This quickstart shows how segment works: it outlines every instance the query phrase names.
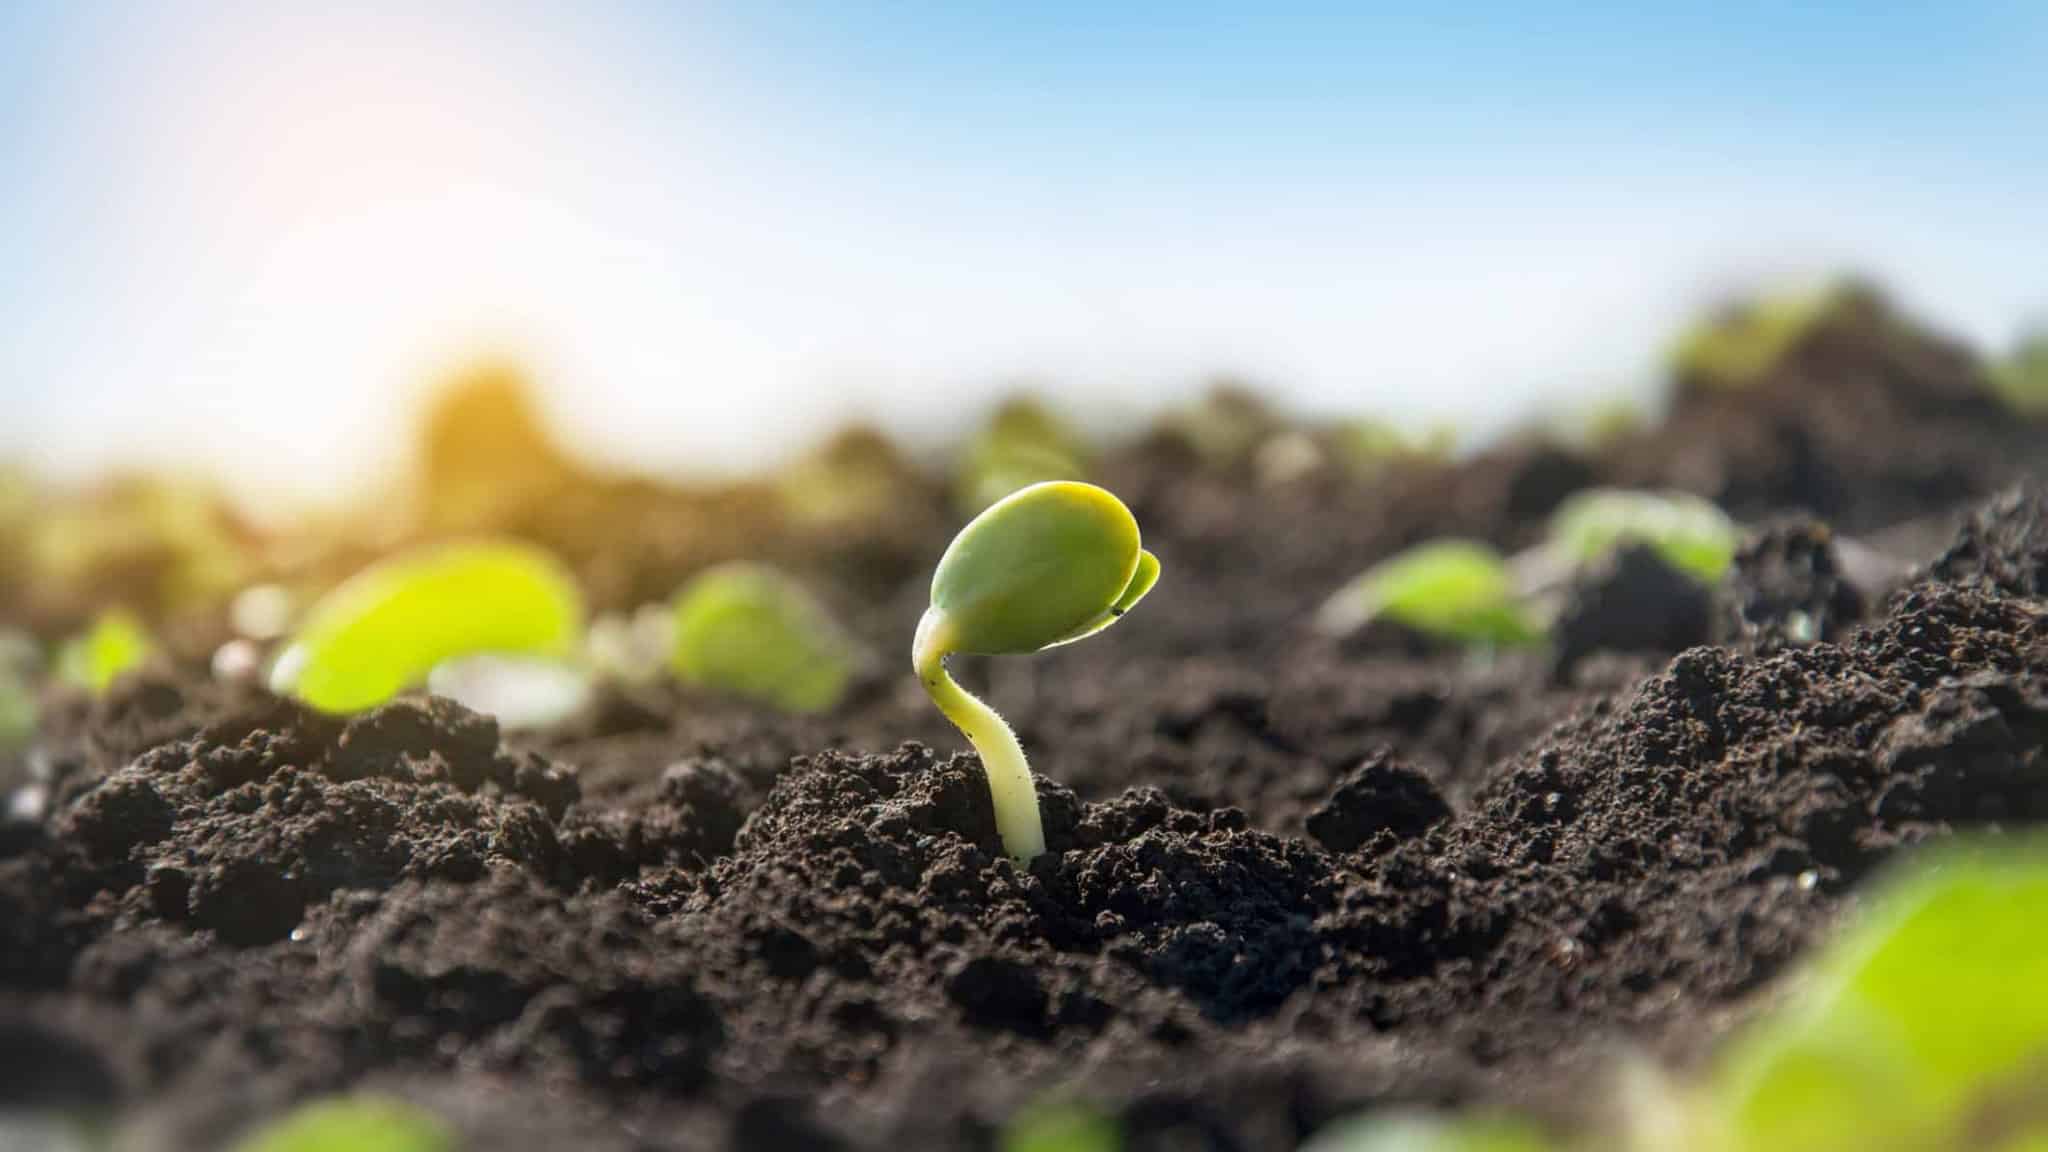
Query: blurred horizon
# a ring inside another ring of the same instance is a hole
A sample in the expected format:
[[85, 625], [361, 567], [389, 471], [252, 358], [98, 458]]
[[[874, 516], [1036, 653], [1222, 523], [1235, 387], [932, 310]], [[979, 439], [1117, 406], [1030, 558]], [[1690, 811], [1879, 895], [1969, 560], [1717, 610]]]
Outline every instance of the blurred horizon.
[[129, 6], [25, 1], [0, 8], [0, 451], [70, 475], [119, 463], [174, 464], [280, 500], [354, 487], [397, 463], [423, 390], [454, 366], [506, 354], [529, 366], [566, 438], [581, 451], [668, 474], [744, 472], [864, 415], [916, 446], [950, 434], [1026, 384], [1097, 428], [1192, 397], [1229, 374], [1310, 415], [1367, 414], [1488, 434], [1557, 405], [1653, 394], [1662, 349], [1683, 322], [1730, 292], [1847, 270], [1869, 275], [1908, 309], [1994, 353], [2048, 313], [2048, 281], [2037, 257], [2048, 166], [2039, 138], [2048, 90], [2048, 7], [1972, 0], [1932, 10], [1890, 5], [1528, 6], [1484, 3], [1450, 14], [1348, 6], [1077, 5], [369, 4], [343, 12], [193, 0]]

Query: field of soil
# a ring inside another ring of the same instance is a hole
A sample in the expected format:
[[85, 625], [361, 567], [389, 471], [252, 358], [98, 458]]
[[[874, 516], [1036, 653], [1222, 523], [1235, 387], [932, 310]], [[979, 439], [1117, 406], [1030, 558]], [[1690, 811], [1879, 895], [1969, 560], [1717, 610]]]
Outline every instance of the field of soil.
[[[1483, 1102], [1521, 1108], [1567, 1129], [1596, 1121], [1617, 1058], [1646, 1053], [1682, 1072], [1768, 997], [1771, 980], [1831, 929], [1869, 873], [1902, 847], [1968, 827], [2048, 821], [2048, 426], [2020, 422], [1990, 396], [1969, 353], [1872, 307], [1832, 316], [1752, 388], [1681, 387], [1662, 421], [1586, 452], [1518, 440], [1456, 464], [1399, 468], [1369, 482], [1328, 467], [1277, 478], [1157, 435], [1106, 452], [1092, 476], [1127, 500], [1164, 568], [1160, 585], [1128, 621], [1094, 641], [1029, 658], [956, 660], [955, 674], [1011, 718], [1037, 772], [1050, 852], [1022, 869], [1001, 854], [979, 765], [908, 674], [909, 640], [954, 521], [923, 508], [812, 553], [804, 568], [874, 659], [846, 704], [826, 716], [796, 719], [678, 689], [614, 690], [563, 730], [505, 737], [492, 719], [422, 697], [343, 721], [183, 667], [126, 678], [103, 698], [59, 700], [31, 752], [4, 770], [12, 792], [0, 841], [0, 1107], [109, 1115], [144, 1148], [209, 1149], [302, 1099], [360, 1087], [403, 1096], [447, 1117], [476, 1149], [989, 1149], [1015, 1110], [1047, 1096], [1086, 1100], [1121, 1121], [1127, 1148], [1288, 1152], [1328, 1120], [1384, 1101]], [[1732, 575], [1710, 594], [1634, 551], [1578, 579], [1551, 646], [1484, 658], [1381, 629], [1336, 642], [1310, 627], [1319, 601], [1374, 560], [1437, 535], [1527, 546], [1565, 495], [1593, 484], [1686, 488], [1716, 500], [1749, 530]]]

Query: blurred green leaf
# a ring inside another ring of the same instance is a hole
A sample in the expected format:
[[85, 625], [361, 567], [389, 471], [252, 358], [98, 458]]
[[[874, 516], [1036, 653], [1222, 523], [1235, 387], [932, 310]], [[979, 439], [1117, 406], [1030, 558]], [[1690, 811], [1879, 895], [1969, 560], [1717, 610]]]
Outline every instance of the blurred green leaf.
[[1526, 644], [1541, 638], [1541, 630], [1518, 599], [1506, 564], [1496, 551], [1479, 542], [1449, 539], [1419, 545], [1375, 565], [1328, 598], [1318, 615], [1318, 627], [1330, 634], [1346, 634], [1376, 619], [1387, 619], [1431, 636], [1462, 643], [1507, 646]]
[[1994, 389], [2013, 411], [2032, 418], [2048, 417], [2048, 330], [2031, 335], [2022, 341], [2009, 356], [1991, 367], [1991, 379]]
[[1843, 284], [1831, 284], [1815, 290], [1779, 293], [1731, 305], [1685, 331], [1670, 354], [1675, 375], [1684, 383], [1712, 389], [1743, 389], [1760, 382], [1823, 319], [1852, 296], [1854, 290]]
[[95, 694], [103, 693], [117, 677], [142, 665], [155, 653], [155, 642], [141, 622], [131, 613], [117, 609], [102, 613], [87, 630], [65, 642], [57, 654], [56, 669], [58, 678]]
[[1001, 405], [966, 448], [956, 479], [957, 505], [968, 514], [978, 513], [997, 501], [1029, 485], [1050, 480], [1078, 480], [1086, 478], [1087, 445], [1080, 435], [1043, 403], [1030, 398], [1016, 398]]
[[434, 547], [388, 559], [364, 570], [320, 599], [311, 609], [293, 643], [278, 660], [272, 686], [324, 712], [353, 712], [379, 705], [421, 682], [437, 664], [470, 654], [501, 653], [567, 657], [577, 648], [582, 625], [582, 601], [572, 577], [551, 555], [529, 546], [510, 542], [472, 542]]
[[821, 604], [796, 582], [770, 567], [732, 563], [702, 572], [681, 591], [674, 606], [671, 667], [680, 679], [800, 714], [828, 710], [839, 702], [853, 674], [853, 655], [847, 640]]
[[1027, 1109], [1011, 1121], [1000, 1141], [1001, 1152], [1120, 1152], [1122, 1141], [1116, 1122], [1096, 1109], [1080, 1104], [1044, 1104]]
[[449, 1128], [429, 1112], [400, 1101], [371, 1096], [356, 1096], [315, 1101], [302, 1106], [282, 1119], [252, 1134], [236, 1146], [236, 1152], [455, 1152], [460, 1145]]
[[1877, 890], [1860, 916], [1811, 963], [1795, 998], [1729, 1050], [1711, 1082], [1716, 1109], [1735, 1152], [1793, 1147], [1832, 1150], [1943, 1147], [1969, 1123], [1973, 1110], [2048, 1057], [2048, 843], [2032, 840], [1944, 848], [1925, 856]]
[[1551, 519], [1550, 540], [1562, 553], [1581, 563], [1591, 561], [1627, 543], [1641, 543], [1655, 550], [1669, 565], [1706, 583], [1716, 583], [1732, 564], [1739, 538], [1738, 528], [1715, 504], [1687, 493], [1602, 488], [1582, 491], [1567, 499]]

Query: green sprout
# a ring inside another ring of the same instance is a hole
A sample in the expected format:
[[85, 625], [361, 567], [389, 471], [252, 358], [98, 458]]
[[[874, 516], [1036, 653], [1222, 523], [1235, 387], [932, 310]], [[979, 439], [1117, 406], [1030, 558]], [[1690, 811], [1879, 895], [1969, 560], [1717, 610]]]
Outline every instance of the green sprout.
[[236, 1152], [455, 1152], [459, 1143], [448, 1127], [435, 1116], [415, 1106], [389, 1098], [363, 1095], [317, 1100], [301, 1106], [283, 1118], [253, 1133], [236, 1145]]
[[670, 668], [680, 679], [795, 713], [813, 713], [832, 709], [842, 697], [854, 671], [853, 649], [821, 604], [795, 581], [770, 567], [748, 564], [727, 564], [700, 573], [679, 593], [674, 606]]
[[1397, 1109], [1363, 1115], [1342, 1121], [1322, 1131], [1301, 1148], [1301, 1152], [1547, 1152], [1552, 1146], [1535, 1127], [1513, 1118], [1482, 1113], [1468, 1116], [1452, 1116], [1416, 1109]]
[[1001, 405], [967, 448], [957, 479], [956, 504], [967, 514], [977, 513], [1004, 497], [1031, 484], [1050, 480], [1079, 479], [1086, 475], [1087, 445], [1080, 435], [1047, 406], [1028, 397], [1018, 397]]
[[1776, 368], [1786, 355], [1822, 321], [1855, 296], [1855, 290], [1839, 282], [1816, 290], [1779, 294], [1731, 305], [1686, 331], [1670, 354], [1674, 374], [1684, 383], [1717, 390], [1739, 390], [1755, 385]]
[[2039, 1069], [2048, 1053], [2048, 841], [1942, 849], [1878, 891], [1857, 921], [1810, 965], [1798, 997], [1736, 1045], [1714, 1071], [1714, 1109], [1732, 1149], [1948, 1147], [1982, 1105]]
[[115, 609], [101, 613], [88, 629], [65, 642], [56, 655], [56, 672], [60, 679], [94, 694], [104, 693], [117, 677], [144, 664], [156, 652], [156, 643], [139, 619], [125, 610]]
[[1113, 494], [1096, 486], [1070, 480], [1035, 484], [998, 501], [965, 526], [943, 554], [933, 577], [930, 606], [918, 624], [912, 652], [915, 671], [941, 712], [962, 731], [981, 758], [988, 779], [997, 827], [1007, 852], [1025, 862], [1044, 852], [1043, 830], [1029, 764], [1013, 732], [994, 710], [961, 688], [946, 672], [944, 659], [953, 652], [995, 655], [1029, 653], [1081, 639], [1114, 624], [1150, 590], [1160, 574], [1157, 558], [1143, 549], [1136, 518]]
[[1991, 367], [1991, 381], [1996, 392], [2013, 411], [2032, 418], [2048, 417], [2048, 328], [2024, 338], [2008, 357]]
[[371, 708], [420, 683], [437, 664], [468, 655], [499, 653], [567, 657], [577, 648], [582, 625], [582, 599], [570, 574], [551, 555], [526, 545], [509, 542], [470, 542], [432, 547], [381, 561], [351, 578], [313, 604], [293, 642], [278, 659], [271, 677], [272, 688], [327, 713], [346, 713]]
[[1025, 1109], [1006, 1126], [1000, 1145], [1001, 1152], [1120, 1152], [1122, 1141], [1118, 1125], [1114, 1119], [1091, 1107], [1073, 1103], [1041, 1103]]
[[1504, 560], [1494, 549], [1474, 541], [1447, 539], [1421, 544], [1373, 566], [1330, 596], [1317, 615], [1317, 627], [1328, 635], [1346, 635], [1375, 620], [1386, 619], [1426, 635], [1465, 644], [1502, 647], [1527, 644], [1540, 639], [1543, 631], [1517, 597], [1514, 582]]
[[1424, 431], [1411, 431], [1385, 419], [1359, 418], [1339, 423], [1328, 430], [1328, 440], [1338, 461], [1354, 476], [1364, 479], [1375, 478], [1394, 468], [1440, 463], [1449, 457], [1456, 444], [1457, 432], [1448, 426], [1437, 426]]
[[1551, 519], [1550, 540], [1561, 554], [1582, 565], [1629, 543], [1640, 543], [1654, 549], [1667, 563], [1705, 583], [1717, 583], [1732, 563], [1738, 542], [1739, 531], [1731, 519], [1710, 501], [1683, 492], [1658, 492], [1606, 488], [1584, 490], [1567, 499]]

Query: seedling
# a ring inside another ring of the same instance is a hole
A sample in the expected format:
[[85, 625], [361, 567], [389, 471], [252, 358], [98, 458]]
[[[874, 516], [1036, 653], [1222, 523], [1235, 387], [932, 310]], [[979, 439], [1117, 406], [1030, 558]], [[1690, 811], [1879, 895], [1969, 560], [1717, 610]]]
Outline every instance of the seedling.
[[1686, 493], [1593, 488], [1571, 496], [1552, 517], [1549, 540], [1563, 555], [1582, 565], [1629, 543], [1641, 543], [1655, 550], [1667, 563], [1705, 583], [1716, 583], [1731, 565], [1740, 535], [1734, 522], [1713, 503]]
[[1734, 1149], [1948, 1147], [1977, 1108], [2048, 1058], [2048, 846], [2038, 841], [1939, 851], [1881, 890], [1856, 922], [1811, 965], [1798, 997], [1734, 1048], [1715, 1073], [1716, 1111]]
[[1371, 418], [1360, 418], [1340, 423], [1329, 430], [1328, 439], [1338, 460], [1352, 475], [1365, 479], [1375, 478], [1396, 467], [1439, 463], [1448, 458], [1456, 443], [1456, 430], [1443, 425], [1421, 432], [1411, 432], [1389, 421]]
[[103, 694], [117, 677], [144, 664], [156, 652], [156, 644], [146, 628], [135, 616], [125, 610], [115, 609], [102, 613], [88, 629], [65, 642], [57, 654], [56, 671], [59, 678], [94, 694]]
[[851, 677], [854, 663], [850, 644], [822, 605], [795, 581], [770, 567], [733, 563], [702, 572], [684, 588], [675, 601], [671, 668], [680, 679], [799, 714], [826, 711], [838, 704]]
[[993, 709], [961, 688], [946, 671], [944, 659], [953, 652], [995, 655], [1029, 653], [1082, 639], [1114, 624], [1150, 590], [1160, 574], [1157, 558], [1143, 549], [1135, 517], [1112, 493], [1084, 482], [1052, 481], [1026, 487], [990, 506], [960, 531], [942, 557], [933, 577], [930, 606], [918, 624], [912, 652], [915, 671], [941, 712], [962, 731], [981, 758], [988, 779], [997, 827], [1006, 851], [1025, 862], [1044, 852], [1044, 835], [1027, 758], [1011, 729]]
[[1087, 446], [1080, 436], [1044, 404], [1027, 397], [1010, 400], [998, 409], [968, 447], [956, 483], [956, 500], [963, 513], [976, 514], [1000, 499], [1030, 484], [1051, 480], [1080, 479], [1086, 475]]
[[1320, 1132], [1301, 1148], [1301, 1152], [1547, 1152], [1552, 1146], [1535, 1127], [1511, 1118], [1486, 1114], [1454, 1117], [1416, 1109], [1393, 1109], [1344, 1120]]
[[294, 641], [278, 659], [271, 677], [272, 688], [324, 712], [347, 713], [374, 707], [421, 682], [435, 666], [458, 657], [484, 653], [516, 653], [565, 658], [576, 649], [582, 626], [582, 599], [571, 576], [551, 555], [526, 545], [508, 542], [474, 542], [434, 547], [385, 560], [361, 572], [327, 594], [312, 607]]
[[1753, 386], [1769, 374], [1820, 322], [1859, 294], [1855, 288], [1838, 282], [1818, 289], [1778, 294], [1731, 305], [1685, 332], [1670, 355], [1674, 374], [1682, 383], [1717, 390], [1738, 390]]
[[1527, 644], [1541, 638], [1542, 630], [1518, 598], [1507, 565], [1496, 551], [1482, 543], [1449, 538], [1420, 545], [1377, 564], [1333, 594], [1317, 613], [1317, 628], [1329, 635], [1345, 635], [1377, 619], [1387, 619], [1429, 636], [1464, 644], [1500, 647]]
[[252, 1134], [236, 1146], [236, 1152], [456, 1152], [456, 1138], [438, 1118], [412, 1105], [390, 1099], [368, 1095], [320, 1100], [303, 1105], [282, 1119]]

